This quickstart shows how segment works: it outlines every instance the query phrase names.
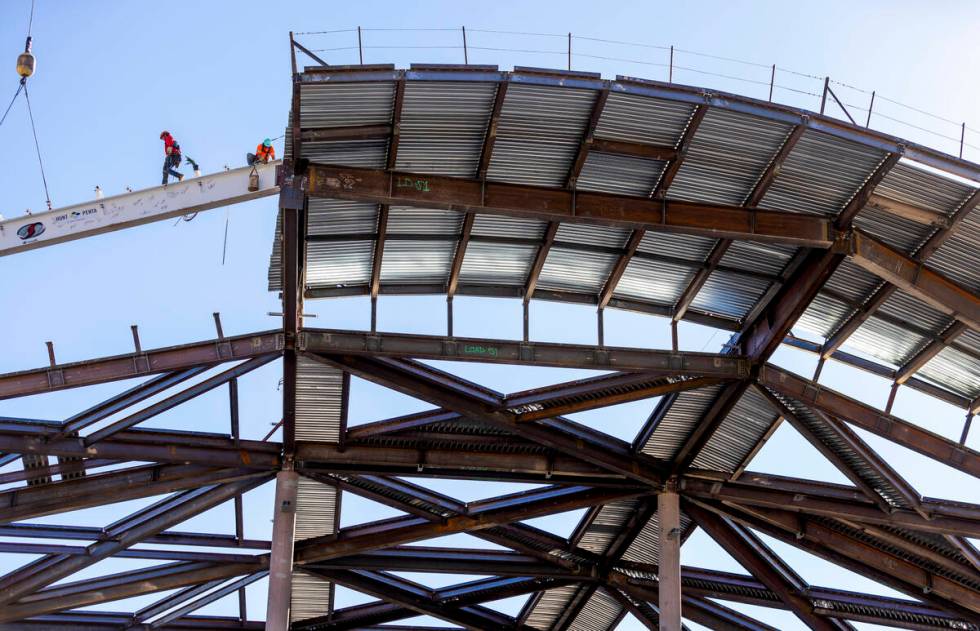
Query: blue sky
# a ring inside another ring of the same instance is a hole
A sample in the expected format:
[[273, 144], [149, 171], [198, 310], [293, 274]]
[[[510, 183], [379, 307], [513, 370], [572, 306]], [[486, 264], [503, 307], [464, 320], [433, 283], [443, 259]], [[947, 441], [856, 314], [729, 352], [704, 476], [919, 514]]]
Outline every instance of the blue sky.
[[[90, 199], [96, 184], [109, 194], [157, 185], [161, 159], [160, 129], [170, 129], [206, 172], [237, 165], [262, 137], [281, 135], [289, 104], [288, 32], [356, 28], [469, 28], [470, 63], [564, 67], [565, 55], [480, 50], [476, 47], [564, 51], [564, 38], [503, 36], [478, 30], [502, 30], [575, 35], [677, 47], [676, 65], [766, 82], [768, 69], [679, 52], [696, 51], [830, 77], [903, 102], [979, 129], [976, 30], [980, 22], [980, 5], [969, 2], [825, 2], [813, 7], [773, 2], [629, 3], [307, 2], [205, 2], [135, 3], [38, 0], [33, 31], [39, 71], [29, 84], [52, 199], [57, 207]], [[273, 198], [198, 215], [191, 223], [168, 221], [0, 259], [1, 372], [45, 365], [45, 340], [52, 340], [60, 362], [131, 351], [130, 324], [139, 324], [144, 349], [214, 337], [211, 313], [220, 310], [226, 333], [240, 333], [277, 327], [277, 297], [264, 289], [275, 216]], [[25, 107], [20, 100], [0, 130], [5, 159], [0, 174], [0, 213], [9, 218], [45, 205]], [[862, 433], [924, 495], [977, 500], [976, 480]], [[458, 32], [411, 33], [367, 30], [365, 62], [462, 62], [462, 50], [381, 48], [376, 46], [457, 46]], [[574, 69], [665, 79], [665, 50], [576, 40], [573, 53], [638, 60], [647, 64], [573, 56]], [[842, 482], [841, 475], [784, 425], [750, 468]], [[455, 323], [457, 335], [520, 337], [520, 305], [514, 301], [458, 298]], [[278, 362], [242, 379], [243, 435], [259, 439], [279, 417]], [[537, 340], [593, 342], [595, 338], [594, 312], [591, 308], [534, 303], [531, 336]], [[116, 384], [0, 403], [0, 415], [61, 419], [128, 386]], [[443, 333], [444, 298], [382, 298], [379, 325], [384, 330]], [[0, 1], [0, 60], [10, 61], [0, 91], [3, 108], [17, 86], [12, 64], [24, 43], [30, 0]], [[606, 343], [664, 348], [670, 345], [666, 320], [612, 311], [606, 315]], [[447, 368], [501, 390], [511, 391], [582, 376], [582, 371], [534, 370], [466, 365]], [[149, 425], [227, 431], [227, 393], [220, 389], [156, 419]], [[903, 388], [893, 411], [947, 436], [959, 438], [962, 412]], [[375, 420], [425, 406], [355, 379], [351, 423]], [[778, 543], [773, 546], [810, 582], [887, 593], [884, 589]], [[617, 436], [630, 437], [657, 402], [653, 400], [580, 415], [579, 419]], [[367, 327], [366, 299], [311, 302], [312, 326]], [[821, 382], [883, 407], [888, 384], [829, 363]], [[675, 80], [765, 98], [767, 86], [677, 69]], [[700, 533], [685, 545], [683, 563], [726, 569], [737, 567]], [[248, 537], [269, 536], [270, 485], [248, 495]], [[685, 324], [681, 332], [682, 347], [716, 350], [728, 335]], [[882, 102], [882, 113], [958, 138], [959, 128]], [[101, 525], [143, 504], [131, 503], [47, 520]], [[436, 489], [468, 499], [504, 493], [512, 487], [428, 482]], [[882, 118], [882, 129], [953, 152], [956, 143]], [[345, 497], [345, 525], [391, 514], [366, 501]], [[181, 527], [225, 532], [230, 510], [222, 506]], [[302, 36], [311, 49], [356, 46], [356, 33]], [[812, 374], [815, 358], [784, 348], [775, 359], [801, 374]], [[820, 80], [779, 73], [776, 84], [819, 93]], [[814, 109], [820, 103], [809, 95], [777, 90], [777, 100]], [[753, 614], [782, 629], [800, 628], [793, 617], [760, 611]], [[250, 611], [257, 617], [264, 611], [264, 580], [251, 587]], [[356, 63], [356, 49], [322, 53], [330, 63]], [[845, 102], [864, 105], [869, 95], [840, 86]], [[90, 574], [133, 567], [136, 563], [115, 561], [90, 568]], [[225, 218], [230, 221], [227, 262], [220, 265]], [[576, 521], [565, 516], [548, 524], [566, 534]], [[4, 554], [0, 567], [4, 572], [28, 560]], [[462, 579], [443, 576], [420, 578], [429, 585]], [[344, 591], [338, 604], [361, 602], [361, 597]], [[230, 601], [205, 611], [231, 613]], [[476, 545], [475, 540], [461, 535], [452, 544]], [[966, 157], [980, 160], [980, 152], [967, 148]], [[980, 145], [980, 135], [968, 134], [967, 142]], [[111, 603], [106, 609], [126, 608], [130, 603]], [[543, 327], [545, 317], [562, 326]], [[980, 447], [976, 431], [969, 444]]]

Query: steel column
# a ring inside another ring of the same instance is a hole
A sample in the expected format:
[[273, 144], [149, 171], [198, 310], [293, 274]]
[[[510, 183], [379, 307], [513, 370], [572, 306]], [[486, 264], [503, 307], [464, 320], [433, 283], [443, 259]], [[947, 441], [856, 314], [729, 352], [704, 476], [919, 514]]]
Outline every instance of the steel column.
[[292, 573], [293, 569], [295, 516], [298, 482], [298, 474], [291, 470], [283, 470], [276, 475], [276, 490], [273, 521], [272, 550], [269, 565], [269, 582], [266, 627], [267, 631], [287, 631], [289, 627]]

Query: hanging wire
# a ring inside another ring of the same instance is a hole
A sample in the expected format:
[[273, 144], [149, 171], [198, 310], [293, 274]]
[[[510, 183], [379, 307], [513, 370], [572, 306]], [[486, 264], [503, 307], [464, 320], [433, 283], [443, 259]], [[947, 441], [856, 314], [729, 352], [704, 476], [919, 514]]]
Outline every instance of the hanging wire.
[[27, 104], [38, 160], [44, 188], [45, 192], [47, 205], [49, 210], [52, 208], [52, 204], [48, 190], [45, 173], [34, 120], [28, 90], [25, 81], [24, 86], [24, 93]]
[[25, 83], [20, 82], [14, 96], [11, 101], [6, 110], [2, 118], [0, 118], [0, 125], [2, 125], [10, 111], [16, 99], [19, 95], [21, 91], [25, 87]]
[[32, 0], [31, 4], [31, 8], [29, 22], [28, 33], [28, 37], [30, 37], [32, 33], [32, 27], [34, 14], [35, 4], [35, 0]]

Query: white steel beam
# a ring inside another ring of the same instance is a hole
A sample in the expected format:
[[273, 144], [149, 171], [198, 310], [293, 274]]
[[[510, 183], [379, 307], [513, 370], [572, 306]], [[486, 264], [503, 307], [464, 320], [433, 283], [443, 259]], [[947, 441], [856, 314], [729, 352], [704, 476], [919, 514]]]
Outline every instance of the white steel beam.
[[251, 167], [242, 167], [199, 177], [188, 177], [182, 182], [135, 191], [40, 213], [0, 221], [0, 256], [87, 237], [134, 226], [238, 203], [279, 193], [275, 173], [280, 161], [257, 165], [259, 186], [257, 191], [248, 191], [248, 184]]

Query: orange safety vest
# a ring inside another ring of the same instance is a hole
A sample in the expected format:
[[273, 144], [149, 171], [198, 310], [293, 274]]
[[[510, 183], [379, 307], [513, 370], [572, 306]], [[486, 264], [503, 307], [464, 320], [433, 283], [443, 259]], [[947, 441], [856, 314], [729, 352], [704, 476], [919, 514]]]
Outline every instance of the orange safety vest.
[[273, 146], [266, 147], [260, 142], [256, 149], [256, 156], [257, 160], [266, 161], [271, 160], [275, 160], [275, 151]]

